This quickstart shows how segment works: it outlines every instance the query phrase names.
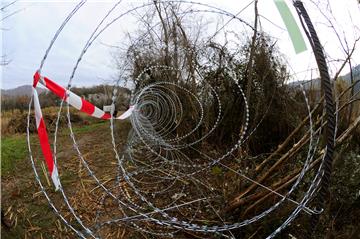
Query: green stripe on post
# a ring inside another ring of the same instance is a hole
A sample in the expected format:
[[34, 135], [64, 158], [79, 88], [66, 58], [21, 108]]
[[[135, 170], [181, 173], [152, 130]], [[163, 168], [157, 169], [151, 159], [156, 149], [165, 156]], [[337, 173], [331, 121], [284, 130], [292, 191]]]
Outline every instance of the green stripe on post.
[[306, 44], [298, 26], [288, 6], [285, 2], [284, 0], [274, 0], [274, 1], [279, 12], [286, 27], [292, 42], [294, 48], [297, 55], [298, 54], [307, 50]]

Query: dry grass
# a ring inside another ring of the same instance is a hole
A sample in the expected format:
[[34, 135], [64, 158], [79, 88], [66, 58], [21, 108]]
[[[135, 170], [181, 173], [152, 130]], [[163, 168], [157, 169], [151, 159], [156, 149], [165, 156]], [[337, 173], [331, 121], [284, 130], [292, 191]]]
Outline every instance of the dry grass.
[[[27, 121], [27, 111], [22, 111], [15, 109], [16, 110], [2, 112], [1, 117], [1, 134], [7, 136], [5, 135], [10, 135], [18, 133], [26, 133]], [[48, 130], [52, 132], [55, 127], [55, 125], [58, 113], [58, 107], [49, 107], [42, 109], [42, 111]], [[70, 108], [71, 119], [73, 123], [83, 123], [88, 124], [92, 119], [85, 114], [80, 112], [73, 108]], [[60, 127], [65, 126], [67, 122], [66, 113], [63, 109], [60, 119]], [[30, 121], [31, 121], [30, 126], [30, 132], [35, 132], [34, 123], [33, 124], [34, 119], [34, 115], [32, 110]]]

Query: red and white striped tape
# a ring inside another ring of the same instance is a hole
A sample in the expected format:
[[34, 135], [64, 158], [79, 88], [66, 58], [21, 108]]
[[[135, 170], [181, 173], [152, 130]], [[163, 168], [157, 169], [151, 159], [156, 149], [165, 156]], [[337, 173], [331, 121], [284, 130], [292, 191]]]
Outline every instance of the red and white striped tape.
[[[91, 116], [102, 119], [110, 119], [111, 115], [103, 111], [84, 99], [75, 94], [69, 90], [67, 90], [46, 77], [42, 77], [38, 71], [34, 75], [33, 87], [34, 107], [36, 123], [37, 130], [40, 143], [43, 155], [48, 169], [54, 185], [55, 185], [55, 190], [59, 190], [60, 181], [57, 168], [54, 163], [53, 156], [49, 142], [45, 123], [43, 118], [40, 104], [38, 95], [36, 89], [37, 85], [39, 82], [56, 95], [67, 102], [72, 106], [81, 111], [86, 113]], [[113, 119], [118, 119], [122, 120], [128, 118], [132, 113], [135, 107], [135, 105], [130, 106], [128, 110], [118, 117]]]

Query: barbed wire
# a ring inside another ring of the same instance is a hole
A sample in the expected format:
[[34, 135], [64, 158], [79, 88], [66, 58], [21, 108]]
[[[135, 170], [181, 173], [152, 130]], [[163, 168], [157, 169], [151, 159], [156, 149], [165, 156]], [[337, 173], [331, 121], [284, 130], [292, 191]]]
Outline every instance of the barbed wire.
[[[269, 105], [261, 118], [255, 123], [253, 128], [248, 127], [251, 120], [249, 109], [249, 102], [243, 88], [242, 81], [235, 70], [234, 54], [226, 53], [224, 69], [235, 89], [237, 96], [242, 102], [245, 117], [242, 123], [241, 131], [236, 140], [220, 152], [205, 152], [197, 146], [210, 137], [215, 130], [219, 130], [224, 113], [223, 109], [227, 102], [222, 102], [220, 91], [209, 82], [204, 74], [206, 68], [213, 65], [212, 60], [207, 58], [207, 49], [211, 48], [210, 44], [218, 33], [226, 31], [225, 27], [234, 19], [254, 32], [254, 27], [242, 18], [217, 7], [202, 3], [190, 1], [165, 1], [169, 3], [184, 4], [206, 8], [180, 12], [179, 15], [209, 13], [231, 18], [204, 42], [202, 50], [191, 46], [184, 47], [180, 52], [194, 56], [190, 64], [196, 67], [193, 74], [201, 88], [198, 92], [193, 92], [181, 83], [159, 79], [154, 83], [147, 83], [148, 72], [155, 72], [160, 75], [184, 79], [188, 77], [182, 68], [154, 63], [146, 67], [135, 77], [135, 81], [143, 83], [131, 90], [131, 103], [135, 108], [130, 118], [131, 128], [124, 149], [119, 150], [114, 117], [110, 119], [109, 127], [113, 151], [117, 165], [114, 169], [114, 185], [108, 187], [101, 181], [85, 158], [72, 127], [69, 103], [65, 105], [70, 137], [73, 143], [73, 147], [82, 165], [102, 193], [99, 202], [103, 210], [98, 210], [92, 224], [84, 222], [81, 216], [74, 208], [61, 183], [59, 189], [64, 204], [78, 224], [70, 223], [56, 206], [41, 182], [33, 157], [30, 136], [30, 120], [32, 100], [30, 101], [27, 122], [27, 138], [31, 164], [41, 190], [56, 215], [80, 238], [100, 238], [100, 230], [109, 225], [124, 225], [146, 234], [163, 237], [175, 237], [178, 232], [184, 231], [214, 234], [227, 238], [235, 238], [232, 230], [247, 226], [268, 216], [286, 202], [296, 207], [283, 223], [266, 238], [273, 238], [286, 227], [303, 211], [311, 215], [317, 215], [322, 212], [322, 208], [312, 209], [307, 206], [319, 188], [327, 166], [328, 148], [307, 189], [300, 200], [296, 200], [291, 197], [309, 171], [317, 155], [323, 122], [317, 130], [312, 118], [310, 103], [303, 88], [302, 93], [309, 117], [309, 142], [306, 156], [301, 170], [295, 181], [287, 192], [283, 194], [252, 178], [245, 170], [233, 165], [233, 153], [243, 147], [262, 122], [267, 112], [271, 110]], [[224, 197], [210, 181], [213, 176], [211, 170], [216, 165], [233, 173], [239, 178], [244, 179], [281, 198], [263, 211], [243, 221], [228, 222], [220, 212], [224, 204]], [[123, 11], [117, 16], [105, 23], [114, 11], [120, 9], [122, 0], [111, 7], [90, 35], [77, 59], [69, 78], [66, 90], [70, 90], [79, 65], [87, 51], [103, 32], [116, 22], [122, 20], [134, 11], [147, 9], [158, 3], [141, 3]], [[38, 71], [42, 70], [55, 41], [72, 18], [87, 1], [81, 1], [73, 9], [56, 32], [40, 64]], [[54, 134], [53, 147], [55, 167], [59, 163], [57, 158], [60, 118], [64, 104], [63, 99], [59, 106]], [[206, 133], [199, 137], [195, 135], [209, 117], [205, 104], [210, 104], [218, 110]], [[187, 132], [180, 135], [174, 134], [186, 121], [186, 112], [196, 112], [193, 116], [194, 123]], [[119, 214], [114, 217], [107, 209], [106, 202], [108, 198], [114, 202]], [[116, 105], [116, 97], [120, 80], [115, 82], [112, 94], [112, 105]], [[214, 223], [200, 223], [206, 214], [211, 214]], [[191, 99], [192, 105], [183, 105], [183, 98]], [[162, 25], [159, 22], [150, 27], [154, 30]], [[132, 63], [124, 61], [124, 69]], [[238, 157], [234, 159], [240, 161], [246, 160]], [[213, 98], [205, 98], [207, 93]], [[103, 213], [107, 213], [107, 217], [102, 218]], [[168, 47], [160, 42], [161, 47]], [[192, 157], [196, 153], [199, 158]]]

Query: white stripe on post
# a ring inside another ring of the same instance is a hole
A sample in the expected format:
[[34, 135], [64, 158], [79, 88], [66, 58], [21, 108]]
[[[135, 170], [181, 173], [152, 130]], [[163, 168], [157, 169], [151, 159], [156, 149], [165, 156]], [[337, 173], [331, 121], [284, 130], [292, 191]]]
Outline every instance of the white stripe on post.
[[33, 87], [34, 103], [35, 117], [36, 123], [36, 127], [38, 130], [40, 122], [40, 121], [42, 117], [42, 114], [40, 105], [38, 96], [36, 88]]
[[71, 105], [77, 109], [80, 110], [82, 107], [82, 101], [80, 97], [72, 92], [68, 90], [67, 92], [67, 96], [66, 101]]
[[39, 81], [42, 85], [46, 87], [46, 83], [43, 77], [41, 76], [40, 75], [40, 80]]
[[55, 191], [57, 191], [59, 189], [60, 185], [59, 177], [57, 167], [55, 165], [54, 163], [54, 166], [53, 171], [51, 177], [55, 187]]
[[95, 108], [95, 109], [92, 115], [93, 116], [97, 118], [101, 118], [105, 113], [105, 112], [96, 107]]

